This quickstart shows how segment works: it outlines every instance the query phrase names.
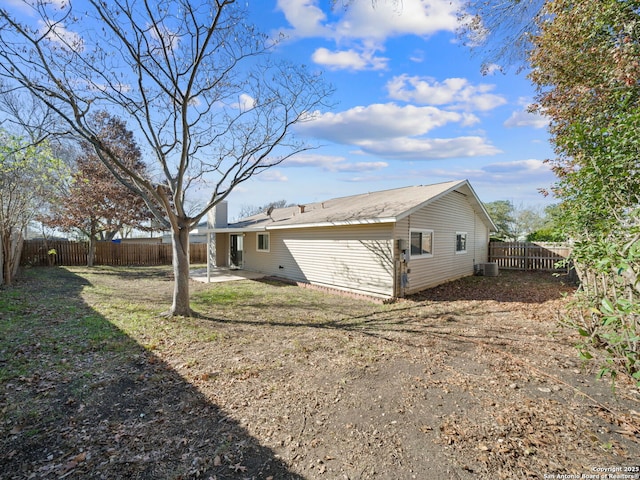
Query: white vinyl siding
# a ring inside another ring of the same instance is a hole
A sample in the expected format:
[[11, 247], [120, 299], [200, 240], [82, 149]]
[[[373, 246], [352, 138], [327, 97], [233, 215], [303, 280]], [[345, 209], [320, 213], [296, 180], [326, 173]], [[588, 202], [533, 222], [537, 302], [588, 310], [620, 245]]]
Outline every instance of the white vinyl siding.
[[475, 235], [471, 236], [473, 243], [473, 252], [476, 264], [484, 263], [488, 262], [488, 256], [490, 232], [488, 227], [476, 216], [475, 223]]
[[[393, 272], [394, 266], [393, 255], [392, 224], [316, 227], [292, 229], [276, 229], [270, 231], [270, 255], [246, 254], [245, 263], [246, 269], [297, 281], [337, 288], [360, 293], [379, 294], [389, 296], [393, 295]], [[257, 235], [248, 235], [244, 245], [247, 252], [255, 251], [255, 246], [249, 243], [257, 241]]]
[[[406, 268], [408, 281], [403, 292], [407, 295], [458, 278], [474, 274], [474, 263], [486, 262], [488, 245], [488, 229], [476, 214], [465, 196], [456, 192], [451, 193], [429, 204], [396, 224], [395, 237], [410, 240], [410, 231], [421, 230], [433, 230], [433, 255], [429, 257], [410, 258]], [[456, 254], [457, 234], [466, 233], [466, 254]]]
[[[292, 280], [360, 293], [387, 296], [406, 295], [474, 273], [474, 265], [487, 262], [488, 252], [489, 228], [474, 210], [466, 195], [452, 191], [394, 223], [273, 229], [248, 232], [244, 236], [245, 269]], [[411, 255], [411, 232], [422, 232], [420, 240], [422, 255]], [[258, 233], [268, 233], [269, 254], [258, 252]], [[466, 254], [456, 253], [457, 235], [466, 233]], [[407, 254], [407, 263], [401, 263], [401, 247]], [[431, 232], [431, 247], [429, 248], [424, 234]]]

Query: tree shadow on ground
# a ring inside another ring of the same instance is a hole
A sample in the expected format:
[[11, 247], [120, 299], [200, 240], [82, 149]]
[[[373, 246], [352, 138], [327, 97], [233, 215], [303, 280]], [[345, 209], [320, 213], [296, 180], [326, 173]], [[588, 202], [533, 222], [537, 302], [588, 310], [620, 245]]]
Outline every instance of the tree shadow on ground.
[[147, 351], [83, 302], [80, 293], [89, 282], [65, 269], [43, 269], [20, 282], [0, 304], [4, 311], [0, 313], [0, 414], [0, 470], [2, 479], [57, 478], [162, 479], [166, 478], [267, 479], [303, 479], [294, 473], [269, 449], [263, 446], [240, 425], [154, 354]]
[[[277, 295], [277, 289], [292, 287], [290, 283], [271, 278], [253, 280], [273, 287], [274, 293], [266, 299], [251, 294], [250, 289], [239, 301], [239, 308], [248, 309], [247, 314], [237, 318], [221, 318], [206, 314], [198, 315], [203, 319], [224, 324], [263, 325], [286, 328], [310, 328], [355, 332], [412, 346], [417, 336], [440, 336], [455, 344], [476, 344], [480, 342], [499, 343], [498, 338], [505, 338], [509, 331], [498, 320], [493, 328], [485, 326], [480, 330], [474, 328], [475, 319], [480, 315], [511, 315], [512, 304], [521, 303], [536, 308], [546, 302], [561, 299], [563, 294], [575, 291], [575, 287], [549, 272], [504, 271], [497, 277], [465, 277], [416, 294], [387, 306], [372, 305], [371, 310], [350, 314], [342, 311], [345, 301], [329, 302], [325, 299], [333, 294], [325, 293], [322, 302], [312, 295], [299, 297], [299, 303], [292, 304], [286, 295]], [[283, 318], [263, 313], [279, 309], [288, 313]], [[497, 302], [486, 304], [479, 311], [477, 304], [489, 300]], [[329, 319], [326, 312], [332, 312]]]
[[[391, 308], [379, 309], [355, 315], [337, 314], [338, 318], [332, 319], [317, 319], [303, 320], [291, 313], [291, 306], [286, 304], [266, 304], [248, 302], [243, 305], [259, 312], [267, 308], [274, 309], [289, 309], [288, 315], [282, 318], [266, 318], [260, 315], [247, 315], [240, 318], [226, 318], [199, 313], [196, 317], [219, 325], [240, 325], [258, 327], [267, 326], [277, 328], [286, 328], [329, 330], [355, 333], [411, 347], [423, 346], [425, 339], [437, 337], [444, 338], [454, 349], [465, 350], [475, 346], [479, 343], [490, 343], [498, 345], [508, 334], [508, 330], [499, 324], [492, 327], [474, 328], [474, 319], [479, 313], [469, 304], [448, 307], [444, 309], [431, 310], [415, 302], [402, 302]], [[313, 310], [322, 311], [324, 306], [311, 304], [307, 306], [297, 306], [298, 309], [309, 311]], [[501, 313], [500, 309], [482, 314]]]
[[81, 266], [72, 267], [77, 271], [91, 273], [97, 273], [104, 276], [112, 276], [121, 279], [141, 280], [148, 279], [156, 281], [173, 281], [174, 277], [171, 265], [146, 265], [134, 266], [134, 268], [130, 268], [131, 266], [95, 265], [91, 267]]

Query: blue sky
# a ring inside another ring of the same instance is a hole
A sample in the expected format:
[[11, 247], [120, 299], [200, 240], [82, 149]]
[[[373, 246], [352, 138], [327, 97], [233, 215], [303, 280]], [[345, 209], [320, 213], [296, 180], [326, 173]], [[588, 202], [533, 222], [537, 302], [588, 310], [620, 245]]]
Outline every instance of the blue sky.
[[[534, 89], [524, 74], [491, 66], [487, 75], [481, 74], [482, 56], [462, 44], [456, 33], [462, 0], [266, 0], [245, 0], [251, 22], [273, 36], [284, 36], [274, 55], [323, 71], [327, 81], [335, 87], [331, 109], [315, 112], [315, 119], [298, 126], [296, 134], [319, 148], [300, 154], [238, 186], [228, 199], [230, 218], [236, 218], [243, 206], [257, 206], [282, 199], [292, 203], [306, 203], [371, 191], [465, 179], [469, 180], [482, 201], [508, 200], [518, 207], [542, 207], [554, 201], [538, 194], [538, 188], [548, 188], [555, 178], [543, 160], [553, 157], [545, 118], [527, 113], [527, 107], [533, 101]], [[20, 6], [19, 0], [5, 0], [9, 5]], [[53, 0], [53, 4], [64, 5], [64, 0]], [[66, 35], [76, 34], [59, 30]]]
[[278, 55], [324, 71], [327, 79], [335, 88], [332, 109], [317, 113], [317, 119], [298, 128], [296, 133], [321, 147], [297, 156], [241, 185], [229, 198], [230, 217], [236, 215], [242, 205], [260, 205], [279, 199], [303, 203], [370, 191], [468, 178], [482, 201], [511, 200], [516, 206], [535, 207], [544, 206], [554, 201], [540, 196], [538, 188], [549, 187], [554, 177], [543, 161], [553, 155], [544, 118], [526, 113], [535, 92], [525, 75], [511, 71], [501, 72], [497, 65], [486, 76], [481, 73], [482, 57], [462, 45], [455, 32], [460, 4], [457, 0], [357, 0], [345, 9], [341, 0], [332, 9], [330, 0], [255, 0], [247, 2], [255, 24], [273, 35], [283, 31], [287, 38], [279, 48]]

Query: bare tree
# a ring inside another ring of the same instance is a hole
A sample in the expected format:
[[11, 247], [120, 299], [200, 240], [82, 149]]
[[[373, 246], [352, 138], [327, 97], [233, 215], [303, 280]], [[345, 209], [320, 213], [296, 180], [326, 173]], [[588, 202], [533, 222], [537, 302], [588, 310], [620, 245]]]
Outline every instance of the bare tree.
[[254, 205], [246, 204], [241, 206], [238, 218], [241, 219], [255, 215], [260, 213], [267, 212], [271, 207], [276, 208], [282, 208], [295, 205], [294, 203], [290, 203], [283, 199], [279, 200], [270, 202], [263, 205]]
[[[61, 118], [74, 134], [93, 145], [99, 157], [119, 181], [143, 198], [159, 220], [172, 232], [175, 284], [170, 315], [190, 315], [189, 294], [189, 231], [214, 206], [229, 195], [233, 188], [258, 173], [309, 147], [292, 136], [292, 126], [312, 117], [312, 112], [322, 107], [330, 92], [320, 75], [308, 72], [304, 67], [274, 61], [272, 51], [276, 43], [245, 23], [245, 15], [234, 0], [216, 0], [197, 3], [187, 0], [86, 0], [79, 8], [66, 3], [59, 8], [44, 0], [24, 0], [24, 9], [29, 9], [28, 23], [20, 19], [6, 7], [0, 9], [0, 74], [15, 86], [28, 89]], [[155, 159], [155, 175], [142, 176], [126, 166], [91, 126], [90, 115], [97, 110], [105, 110], [129, 123], [129, 128], [140, 135], [143, 152]], [[194, 190], [207, 192], [202, 208], [190, 215], [188, 204]]]
[[502, 69], [514, 67], [519, 71], [524, 69], [528, 64], [528, 55], [533, 46], [532, 40], [538, 31], [542, 10], [546, 0], [503, 0], [499, 1], [491, 0], [466, 0], [459, 14], [460, 23], [459, 36], [467, 46], [476, 51], [483, 57], [483, 72], [487, 73], [497, 66]]

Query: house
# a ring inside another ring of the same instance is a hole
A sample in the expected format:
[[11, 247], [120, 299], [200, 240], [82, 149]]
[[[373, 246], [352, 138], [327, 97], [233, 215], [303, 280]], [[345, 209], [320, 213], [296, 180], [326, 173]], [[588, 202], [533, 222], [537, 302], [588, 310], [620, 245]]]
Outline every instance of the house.
[[226, 220], [226, 204], [221, 203], [210, 216], [210, 264], [220, 267], [241, 268], [299, 282], [383, 298], [399, 298], [454, 279], [474, 274], [477, 265], [487, 262], [489, 236], [496, 228], [468, 181], [464, 180], [421, 186], [414, 186], [345, 197], [310, 204], [274, 209], [228, 224]]

